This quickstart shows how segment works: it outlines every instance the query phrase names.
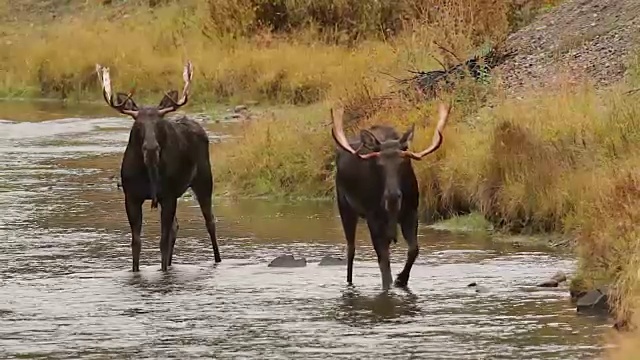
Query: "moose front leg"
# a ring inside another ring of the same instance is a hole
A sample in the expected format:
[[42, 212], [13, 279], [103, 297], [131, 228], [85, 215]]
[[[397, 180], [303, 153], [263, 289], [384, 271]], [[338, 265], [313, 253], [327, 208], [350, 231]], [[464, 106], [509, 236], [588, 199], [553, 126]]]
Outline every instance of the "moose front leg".
[[391, 287], [392, 279], [392, 275], [390, 265], [390, 241], [385, 235], [385, 230], [378, 219], [368, 219], [367, 223], [370, 231], [372, 241], [377, 257], [382, 280], [382, 287], [385, 292]]
[[353, 266], [355, 255], [355, 238], [358, 219], [357, 214], [340, 194], [338, 189], [338, 206], [341, 220], [347, 244], [347, 283], [352, 286]]
[[177, 205], [177, 199], [173, 197], [166, 197], [161, 203], [161, 237], [160, 241], [161, 257], [161, 271], [167, 271], [170, 262], [172, 234]]
[[133, 261], [132, 268], [133, 272], [139, 272], [139, 263], [141, 248], [142, 211], [143, 200], [125, 195], [125, 205], [127, 217], [130, 225], [132, 238], [131, 242], [132, 260]]
[[418, 219], [417, 214], [414, 210], [410, 215], [405, 216], [401, 221], [401, 231], [408, 245], [407, 258], [404, 268], [398, 275], [395, 282], [395, 286], [400, 287], [406, 287], [408, 283], [409, 278], [412, 267], [419, 253], [419, 247], [417, 239]]
[[172, 226], [171, 232], [170, 245], [169, 264], [167, 265], [171, 266], [172, 264], [172, 258], [174, 250], [177, 237], [177, 233], [179, 229], [178, 221], [177, 216], [174, 219]]

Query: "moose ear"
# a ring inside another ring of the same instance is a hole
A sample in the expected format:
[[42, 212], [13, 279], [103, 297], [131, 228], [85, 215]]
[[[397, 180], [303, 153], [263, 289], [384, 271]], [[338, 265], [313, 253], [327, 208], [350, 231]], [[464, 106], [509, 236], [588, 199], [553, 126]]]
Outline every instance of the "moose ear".
[[125, 104], [123, 106], [123, 110], [135, 111], [139, 111], [137, 104], [126, 94], [120, 92], [116, 94], [116, 102], [119, 104], [126, 100]]
[[159, 109], [168, 108], [175, 106], [175, 102], [176, 104], [178, 100], [178, 91], [176, 90], [172, 90], [163, 96], [163, 97], [161, 101], [158, 106]]
[[360, 133], [361, 141], [363, 146], [367, 148], [372, 150], [376, 150], [378, 149], [380, 145], [380, 141], [376, 138], [374, 134], [367, 130], [362, 129]]
[[412, 124], [410, 128], [403, 134], [399, 141], [401, 148], [405, 149], [405, 150], [409, 148], [410, 143], [413, 139], [415, 127], [415, 124]]

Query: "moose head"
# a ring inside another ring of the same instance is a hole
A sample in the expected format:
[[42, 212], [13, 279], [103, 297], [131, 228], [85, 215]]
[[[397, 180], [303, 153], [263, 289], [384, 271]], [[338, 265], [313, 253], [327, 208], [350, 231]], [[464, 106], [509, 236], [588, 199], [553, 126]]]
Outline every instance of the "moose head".
[[[331, 111], [333, 124], [332, 135], [336, 143], [343, 149], [364, 161], [372, 161], [384, 180], [383, 206], [389, 213], [397, 213], [400, 209], [402, 193], [400, 182], [400, 170], [403, 163], [410, 160], [421, 160], [438, 149], [443, 141], [442, 131], [446, 125], [451, 105], [439, 104], [439, 121], [436, 127], [431, 146], [419, 152], [415, 152], [408, 150], [414, 135], [415, 123], [398, 138], [391, 135], [385, 138], [379, 138], [373, 131], [365, 129], [360, 130], [360, 146], [356, 149], [352, 148], [344, 133], [343, 126], [343, 108]], [[368, 149], [364, 154], [360, 152]]]

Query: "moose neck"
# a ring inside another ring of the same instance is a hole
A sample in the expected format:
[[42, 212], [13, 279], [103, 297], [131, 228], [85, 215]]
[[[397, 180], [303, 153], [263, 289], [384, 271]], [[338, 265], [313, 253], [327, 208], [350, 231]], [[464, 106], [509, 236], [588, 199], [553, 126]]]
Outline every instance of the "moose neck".
[[150, 195], [152, 202], [152, 208], [157, 207], [158, 195], [160, 188], [160, 176], [159, 172], [160, 154], [161, 147], [159, 139], [162, 130], [161, 126], [162, 119], [155, 121], [148, 121], [137, 124], [139, 128], [139, 141], [141, 148], [142, 155], [149, 179], [150, 185]]
[[385, 216], [386, 221], [385, 228], [385, 237], [389, 242], [397, 240], [398, 217], [401, 209], [402, 199], [401, 179], [400, 166], [397, 162], [389, 161], [384, 161], [379, 162], [375, 160], [371, 160], [371, 166], [376, 168], [374, 173], [378, 174], [378, 183], [380, 187], [380, 209]]

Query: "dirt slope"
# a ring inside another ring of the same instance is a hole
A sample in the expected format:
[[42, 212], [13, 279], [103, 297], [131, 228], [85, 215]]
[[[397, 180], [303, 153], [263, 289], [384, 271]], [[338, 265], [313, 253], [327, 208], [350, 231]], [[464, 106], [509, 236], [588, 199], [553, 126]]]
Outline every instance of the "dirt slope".
[[528, 88], [551, 84], [560, 78], [577, 80], [587, 77], [600, 86], [611, 84], [623, 77], [629, 60], [640, 48], [640, 0], [567, 0], [548, 13], [542, 15], [531, 24], [510, 35], [505, 44], [509, 48], [517, 51], [517, 55], [500, 66], [497, 70], [509, 92], [517, 93]]

